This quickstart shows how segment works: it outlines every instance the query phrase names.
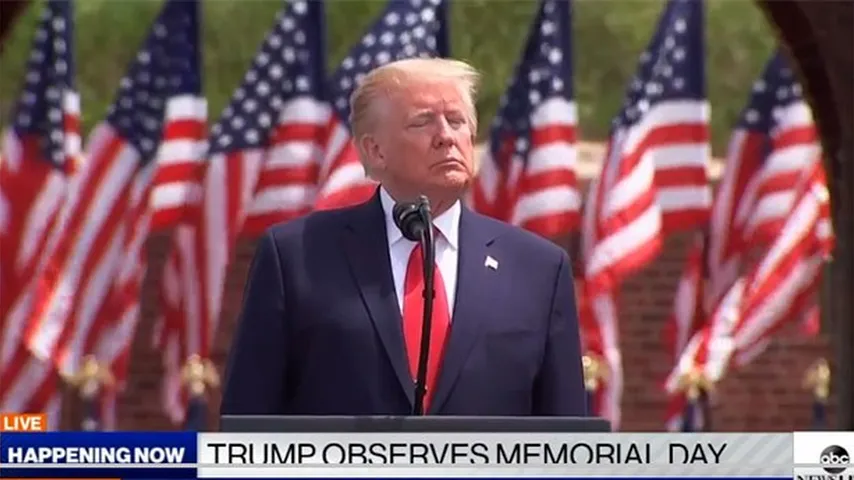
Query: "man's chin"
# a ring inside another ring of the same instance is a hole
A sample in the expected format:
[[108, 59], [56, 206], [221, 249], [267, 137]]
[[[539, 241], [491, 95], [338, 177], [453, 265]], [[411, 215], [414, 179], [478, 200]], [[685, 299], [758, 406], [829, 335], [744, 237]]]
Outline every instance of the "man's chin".
[[443, 176], [443, 177], [432, 182], [430, 186], [432, 190], [439, 192], [445, 197], [461, 197], [468, 189], [472, 183], [472, 179], [469, 175], [461, 174], [448, 174]]
[[436, 182], [450, 187], [455, 186], [461, 186], [468, 185], [472, 180], [471, 174], [463, 168], [455, 168], [453, 169], [449, 169], [436, 176]]
[[405, 191], [411, 192], [417, 196], [416, 192], [433, 197], [454, 198], [458, 198], [462, 196], [473, 182], [473, 177], [462, 169], [458, 171], [449, 169], [439, 174], [432, 172], [419, 178], [407, 178], [405, 182], [398, 182], [401, 186], [406, 185]]

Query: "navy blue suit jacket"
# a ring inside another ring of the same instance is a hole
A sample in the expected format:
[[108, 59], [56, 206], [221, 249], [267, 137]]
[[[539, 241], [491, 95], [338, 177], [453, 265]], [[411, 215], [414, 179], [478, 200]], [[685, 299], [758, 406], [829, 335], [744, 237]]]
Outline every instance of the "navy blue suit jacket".
[[[244, 301], [227, 368], [221, 408], [221, 414], [340, 415], [405, 415], [411, 412], [414, 393], [404, 345], [401, 316], [392, 279], [384, 215], [378, 194], [366, 203], [346, 209], [316, 212], [269, 229], [259, 241], [244, 293]], [[579, 331], [569, 256], [555, 244], [530, 233], [463, 208], [460, 221], [458, 284], [451, 329], [436, 392], [428, 414], [517, 416], [586, 415], [586, 397], [583, 385]], [[497, 270], [484, 266], [487, 255], [498, 261]]]

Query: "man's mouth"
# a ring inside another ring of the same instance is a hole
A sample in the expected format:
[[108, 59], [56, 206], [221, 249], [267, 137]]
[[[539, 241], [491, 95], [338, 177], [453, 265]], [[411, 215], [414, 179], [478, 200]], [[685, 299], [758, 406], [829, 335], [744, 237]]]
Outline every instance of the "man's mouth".
[[460, 159], [456, 157], [447, 157], [436, 164], [436, 166], [440, 166], [450, 164], [457, 164], [462, 165], [463, 161]]

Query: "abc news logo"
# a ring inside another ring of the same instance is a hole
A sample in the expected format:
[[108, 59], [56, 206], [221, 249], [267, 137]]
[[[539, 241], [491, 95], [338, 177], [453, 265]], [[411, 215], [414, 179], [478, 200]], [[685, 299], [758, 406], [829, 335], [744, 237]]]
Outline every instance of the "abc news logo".
[[851, 457], [846, 449], [840, 446], [832, 445], [823, 450], [820, 459], [820, 463], [825, 471], [831, 474], [839, 474], [843, 473], [851, 462]]
[[818, 462], [823, 470], [827, 473], [826, 475], [818, 474], [802, 474], [796, 475], [796, 480], [854, 480], [854, 474], [843, 475], [844, 473], [852, 463], [852, 457], [846, 449], [837, 445], [832, 445], [825, 448], [821, 454]]

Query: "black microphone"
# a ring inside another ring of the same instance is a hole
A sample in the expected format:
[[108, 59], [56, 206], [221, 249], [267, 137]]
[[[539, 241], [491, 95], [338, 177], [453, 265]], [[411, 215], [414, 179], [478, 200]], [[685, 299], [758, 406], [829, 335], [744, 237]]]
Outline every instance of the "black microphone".
[[426, 382], [432, 324], [432, 317], [434, 293], [435, 241], [432, 227], [432, 214], [429, 201], [426, 196], [421, 195], [417, 202], [395, 204], [392, 214], [395, 225], [408, 240], [421, 242], [423, 256], [424, 288], [422, 293], [424, 304], [421, 340], [415, 384], [415, 391], [413, 409], [413, 415], [424, 415], [424, 399], [426, 395]]
[[394, 205], [392, 214], [394, 222], [405, 238], [414, 241], [421, 241], [423, 233], [426, 227], [421, 210], [421, 205], [420, 200], [417, 202], [402, 202]]

